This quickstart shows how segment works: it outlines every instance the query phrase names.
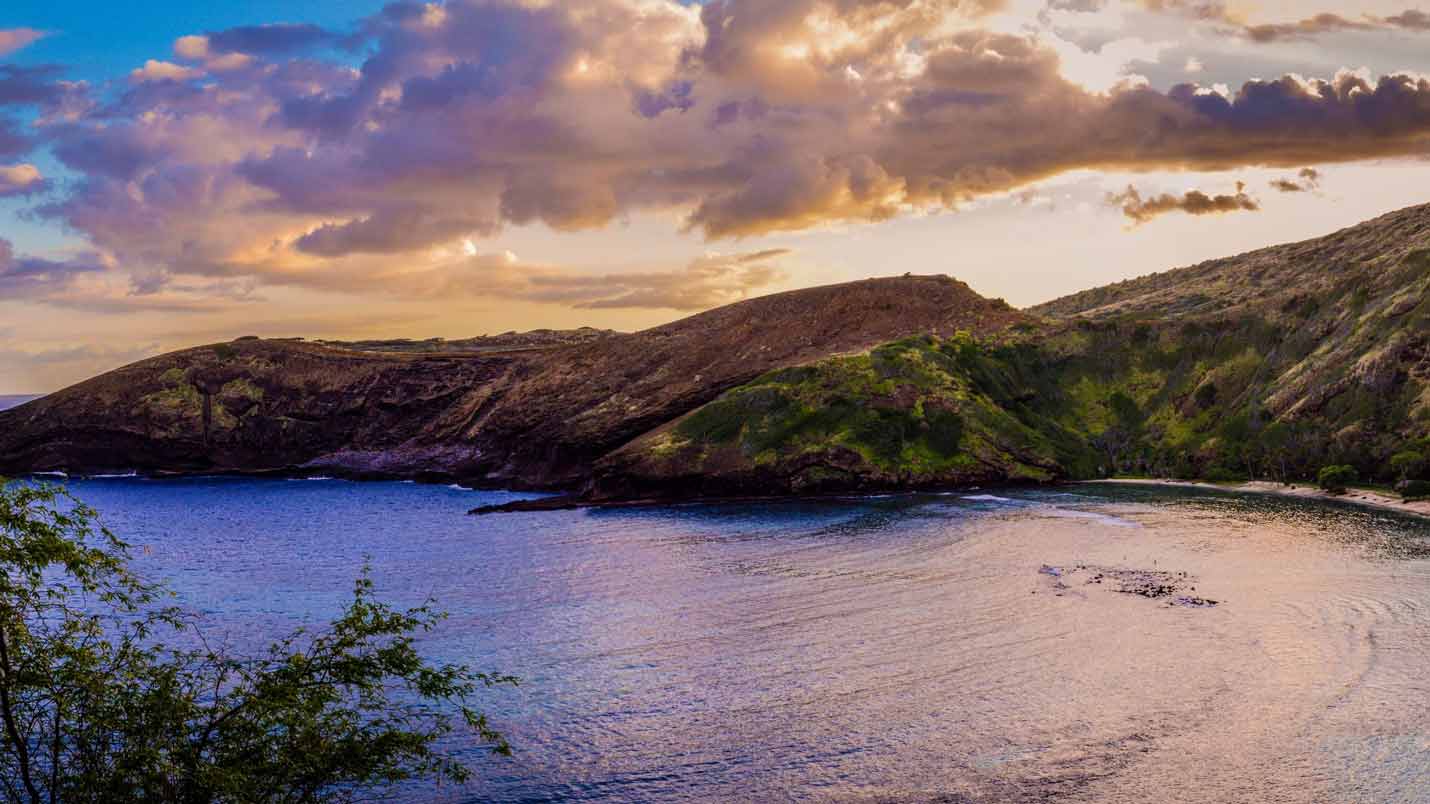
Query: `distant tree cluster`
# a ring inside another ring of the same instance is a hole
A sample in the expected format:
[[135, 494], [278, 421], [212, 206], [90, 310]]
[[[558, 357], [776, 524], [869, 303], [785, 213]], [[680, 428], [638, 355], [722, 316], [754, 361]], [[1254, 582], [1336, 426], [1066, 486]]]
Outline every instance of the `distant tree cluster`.
[[1086, 428], [1098, 453], [1101, 473], [1226, 481], [1254, 479], [1316, 483], [1323, 467], [1353, 467], [1359, 482], [1395, 487], [1407, 496], [1427, 496], [1430, 471], [1430, 420], [1415, 408], [1416, 390], [1393, 377], [1383, 389], [1363, 380], [1296, 391], [1303, 403], [1292, 412], [1272, 411], [1280, 376], [1323, 345], [1312, 328], [1288, 329], [1258, 316], [1217, 322], [1191, 320], [1163, 326], [1135, 318], [1079, 322], [1053, 339], [1002, 352], [1026, 363], [1041, 406], [1059, 410], [1072, 428]]

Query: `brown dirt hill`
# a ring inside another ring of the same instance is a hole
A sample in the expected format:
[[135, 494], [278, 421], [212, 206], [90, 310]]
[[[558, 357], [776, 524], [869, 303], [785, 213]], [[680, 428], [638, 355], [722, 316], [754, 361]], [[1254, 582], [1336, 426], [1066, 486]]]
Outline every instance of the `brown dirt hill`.
[[[722, 307], [656, 328], [553, 351], [515, 367], [496, 389], [477, 389], [444, 416], [447, 426], [434, 434], [444, 443], [470, 444], [477, 457], [453, 472], [494, 486], [574, 487], [585, 481], [597, 459], [638, 436], [770, 370], [806, 363], [831, 355], [860, 351], [915, 332], [950, 336], [961, 329], [988, 334], [1031, 319], [1002, 302], [984, 299], [963, 283], [944, 276], [907, 276], [870, 280], [774, 294]], [[366, 455], [345, 453], [327, 465], [352, 471], [364, 471]]]
[[309, 470], [380, 476], [437, 475], [512, 487], [572, 487], [585, 480], [595, 460], [624, 443], [770, 370], [855, 351], [918, 332], [949, 336], [962, 329], [987, 335], [1032, 318], [946, 277], [904, 276], [782, 293], [741, 302], [646, 331], [545, 349], [487, 354], [371, 352], [293, 341], [243, 340], [177, 352], [117, 370], [0, 415], [0, 474], [52, 470], [236, 471]]

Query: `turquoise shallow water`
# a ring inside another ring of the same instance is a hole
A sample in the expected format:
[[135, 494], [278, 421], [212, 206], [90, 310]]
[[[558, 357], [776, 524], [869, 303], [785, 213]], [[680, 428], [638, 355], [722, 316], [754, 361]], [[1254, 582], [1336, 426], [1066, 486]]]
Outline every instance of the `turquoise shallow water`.
[[[484, 703], [517, 752], [510, 760], [485, 758], [458, 742], [480, 773], [466, 790], [404, 790], [412, 801], [1430, 801], [1430, 528], [1385, 514], [1265, 498], [1108, 487], [856, 499], [754, 506], [711, 505], [466, 517], [467, 508], [518, 496], [431, 485], [310, 480], [100, 478], [72, 481], [71, 488], [135, 546], [140, 571], [165, 579], [238, 651], [337, 613], [365, 559], [384, 596], [401, 605], [434, 595], [453, 616], [423, 647], [430, 655], [521, 675], [520, 689], [493, 692]], [[1174, 579], [1177, 595], [1151, 598], [1117, 591], [1143, 574]], [[1177, 596], [1218, 602], [1215, 606], [1175, 605]]]

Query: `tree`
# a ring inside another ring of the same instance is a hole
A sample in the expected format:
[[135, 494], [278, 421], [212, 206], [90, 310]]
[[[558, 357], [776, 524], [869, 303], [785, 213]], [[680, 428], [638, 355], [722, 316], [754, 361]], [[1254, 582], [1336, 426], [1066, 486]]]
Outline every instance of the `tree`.
[[356, 582], [352, 602], [324, 631], [288, 635], [257, 658], [238, 658], [208, 648], [188, 614], [164, 602], [171, 597], [162, 587], [144, 582], [128, 568], [128, 546], [98, 524], [95, 512], [56, 487], [0, 483], [0, 801], [21, 803], [122, 801], [235, 802], [348, 801], [415, 779], [463, 781], [471, 771], [439, 745], [461, 723], [473, 731], [484, 749], [508, 754], [508, 744], [468, 702], [480, 688], [516, 682], [512, 677], [425, 662], [415, 648], [414, 635], [432, 629], [443, 617], [428, 605], [400, 612], [376, 600], [367, 570]]
[[1338, 495], [1346, 493], [1349, 485], [1357, 481], [1358, 474], [1355, 468], [1349, 465], [1331, 465], [1321, 469], [1318, 475], [1318, 482], [1321, 488], [1329, 493]]
[[1143, 425], [1144, 415], [1134, 399], [1120, 390], [1112, 392], [1106, 403], [1111, 416], [1111, 423], [1094, 440], [1095, 445], [1107, 455], [1109, 473], [1114, 474], [1121, 472], [1124, 464], [1124, 454], [1128, 448], [1135, 444], [1141, 433]]
[[1274, 421], [1262, 431], [1259, 443], [1268, 466], [1268, 474], [1274, 471], [1278, 482], [1289, 483], [1288, 456], [1291, 450], [1295, 436], [1292, 427], [1283, 421]]
[[1396, 476], [1397, 480], [1415, 480], [1420, 479], [1430, 465], [1430, 461], [1421, 452], [1414, 450], [1404, 450], [1392, 456], [1390, 460], [1390, 467]]

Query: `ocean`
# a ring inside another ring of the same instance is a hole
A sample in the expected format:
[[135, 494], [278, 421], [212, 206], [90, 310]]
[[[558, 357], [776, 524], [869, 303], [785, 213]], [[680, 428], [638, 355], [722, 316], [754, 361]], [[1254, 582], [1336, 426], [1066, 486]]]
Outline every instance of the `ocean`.
[[0, 395], [0, 410], [4, 410], [15, 407], [40, 397], [36, 395]]
[[518, 675], [522, 686], [485, 692], [480, 704], [514, 745], [512, 758], [489, 757], [463, 738], [452, 745], [477, 771], [466, 789], [405, 789], [410, 801], [795, 801], [1424, 802], [1430, 794], [1430, 526], [1386, 513], [1266, 497], [1103, 486], [771, 503], [465, 516], [467, 508], [520, 496], [412, 483], [207, 478], [172, 480], [116, 477], [74, 480], [69, 487], [134, 547], [139, 572], [167, 580], [215, 633], [238, 651], [256, 650], [278, 634], [336, 616], [366, 560], [382, 597], [401, 606], [433, 598], [453, 616], [421, 643], [428, 656]]

